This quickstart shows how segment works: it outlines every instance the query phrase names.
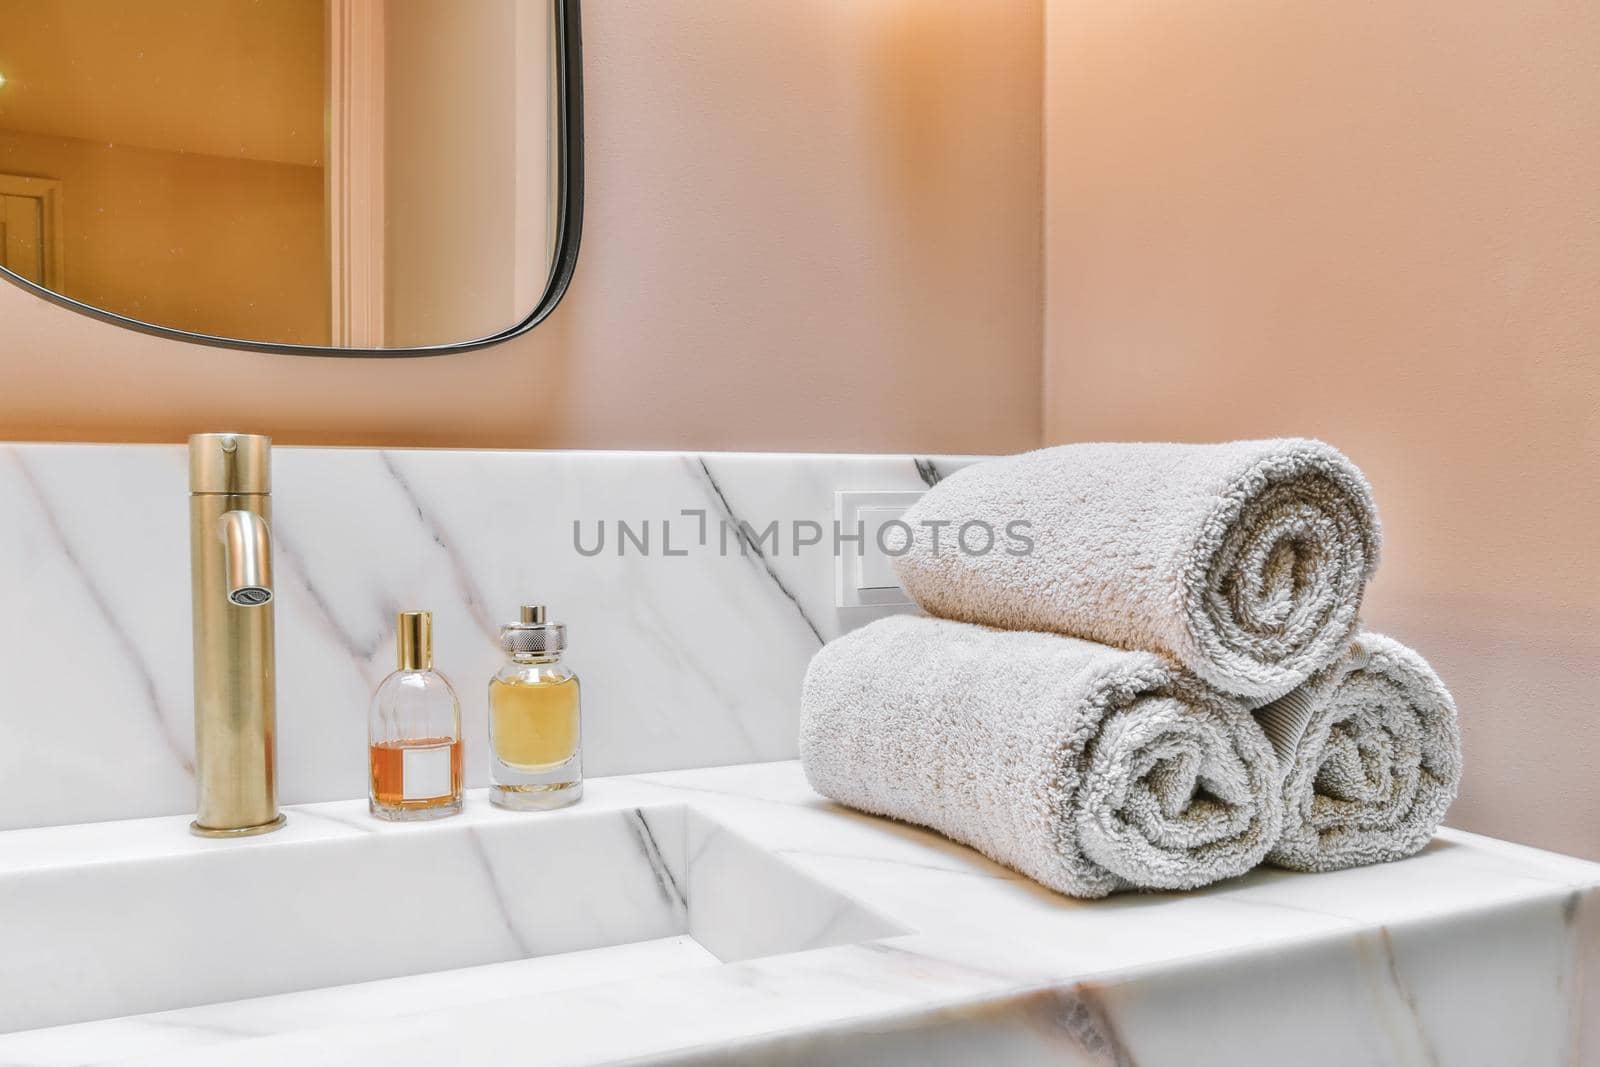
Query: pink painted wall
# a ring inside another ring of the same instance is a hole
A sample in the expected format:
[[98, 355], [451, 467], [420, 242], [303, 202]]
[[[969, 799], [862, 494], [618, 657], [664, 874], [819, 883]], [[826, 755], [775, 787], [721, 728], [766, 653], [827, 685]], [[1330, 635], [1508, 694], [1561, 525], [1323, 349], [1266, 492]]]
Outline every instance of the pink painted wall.
[[1286, 4], [1271, 0], [1216, 4], [1054, 1], [1047, 6], [1046, 439], [1203, 439], [1310, 433], [1340, 444], [1371, 476], [1386, 524], [1385, 561], [1369, 598], [1368, 622], [1418, 646], [1456, 691], [1462, 711], [1469, 769], [1452, 824], [1600, 859], [1600, 558], [1600, 6], [1576, 0]]
[[282, 442], [481, 446], [993, 451], [1030, 447], [1040, 439], [1041, 1], [965, 4], [950, 0], [795, 0], [779, 3], [610, 0], [585, 5], [589, 193], [583, 249], [573, 289], [555, 315], [529, 337], [479, 353], [431, 360], [362, 361], [250, 355], [155, 340], [82, 319], [0, 284], [0, 439], [169, 440], [221, 426], [271, 433]]

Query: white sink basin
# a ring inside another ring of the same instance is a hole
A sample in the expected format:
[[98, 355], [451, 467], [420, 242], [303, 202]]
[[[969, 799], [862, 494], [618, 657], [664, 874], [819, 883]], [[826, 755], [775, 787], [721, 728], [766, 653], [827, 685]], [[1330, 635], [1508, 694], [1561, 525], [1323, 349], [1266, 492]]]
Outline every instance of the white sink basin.
[[292, 808], [283, 832], [241, 841], [204, 841], [187, 834], [187, 816], [0, 832], [0, 1042], [3, 1067], [218, 1067], [436, 1067], [440, 1064], [536, 1063], [543, 1067], [691, 1064], [1135, 1062], [1160, 1067], [1196, 1062], [1277, 1063], [1296, 1034], [1298, 1062], [1325, 1067], [1382, 1062], [1600, 1064], [1592, 1021], [1599, 1012], [1600, 866], [1450, 831], [1407, 861], [1316, 876], [1265, 870], [1190, 894], [1129, 894], [1091, 903], [1057, 896], [925, 831], [839, 809], [812, 793], [798, 764], [782, 763], [592, 779], [578, 808], [529, 816], [498, 811], [475, 792], [461, 817], [426, 826], [376, 824], [357, 800]]
[[[390, 828], [351, 814], [291, 813], [291, 828], [275, 836], [232, 842], [173, 840], [81, 861], [57, 858], [0, 875], [0, 1034], [143, 1014], [273, 996], [274, 1030], [426, 1008], [875, 939], [905, 932], [690, 807], [662, 805], [517, 817], [487, 810], [440, 823]], [[179, 819], [120, 824], [147, 836], [181, 834]], [[119, 824], [104, 824], [99, 835], [116, 834]]]

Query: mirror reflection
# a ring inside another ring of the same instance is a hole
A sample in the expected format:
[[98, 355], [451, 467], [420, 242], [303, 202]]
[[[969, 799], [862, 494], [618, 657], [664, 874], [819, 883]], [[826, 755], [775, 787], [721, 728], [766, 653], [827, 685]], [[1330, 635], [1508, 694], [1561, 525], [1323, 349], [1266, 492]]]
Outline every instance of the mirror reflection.
[[557, 30], [551, 0], [0, 0], [0, 264], [16, 275], [91, 307], [164, 327], [233, 339], [348, 348], [403, 348], [464, 343], [516, 326], [539, 304], [550, 280], [560, 214]]

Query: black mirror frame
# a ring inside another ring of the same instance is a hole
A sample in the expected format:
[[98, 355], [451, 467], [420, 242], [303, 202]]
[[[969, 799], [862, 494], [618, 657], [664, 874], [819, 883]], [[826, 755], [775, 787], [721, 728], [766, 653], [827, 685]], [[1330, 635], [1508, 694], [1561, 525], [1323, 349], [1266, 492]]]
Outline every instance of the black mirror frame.
[[399, 358], [434, 356], [481, 349], [524, 334], [548, 317], [567, 292], [576, 266], [582, 227], [584, 182], [584, 150], [580, 0], [553, 0], [558, 48], [556, 60], [561, 99], [557, 114], [559, 141], [563, 148], [558, 167], [558, 229], [551, 272], [543, 297], [525, 319], [510, 328], [473, 340], [451, 344], [405, 348], [359, 349], [254, 341], [192, 332], [154, 324], [97, 308], [45, 288], [0, 266], [0, 277], [43, 299], [104, 322], [164, 338], [245, 351], [324, 357]]

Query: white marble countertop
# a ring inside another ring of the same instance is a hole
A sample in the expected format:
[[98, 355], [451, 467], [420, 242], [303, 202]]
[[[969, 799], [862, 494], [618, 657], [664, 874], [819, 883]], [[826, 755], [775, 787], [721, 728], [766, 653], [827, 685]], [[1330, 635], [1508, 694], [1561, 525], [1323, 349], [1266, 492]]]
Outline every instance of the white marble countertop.
[[[0, 1065], [119, 1061], [169, 1065], [531, 1063], [1066, 1063], [1070, 1064], [1323, 1063], [1543, 1064], [1600, 1062], [1600, 865], [1447, 830], [1416, 858], [1379, 867], [1312, 876], [1268, 869], [1188, 894], [1129, 894], [1087, 903], [1058, 896], [928, 832], [841, 809], [812, 793], [795, 763], [772, 763], [591, 780], [584, 802], [566, 812], [520, 815], [499, 811], [475, 793], [457, 824], [495, 826], [516, 819], [564, 820], [595, 813], [687, 805], [881, 918], [886, 936], [725, 964], [688, 960], [662, 941], [653, 972], [559, 988], [532, 974], [524, 984], [512, 975], [492, 993], [431, 989], [424, 1006], [377, 1017], [331, 1012], [287, 1023], [268, 998], [0, 1035]], [[0, 880], [86, 864], [136, 862], [218, 848], [185, 833], [185, 818], [156, 818], [0, 832]], [[353, 835], [428, 834], [432, 825], [392, 826], [368, 818], [363, 800], [291, 808], [288, 828], [276, 835], [225, 843], [229, 849], [291, 849]], [[343, 997], [339, 990], [313, 990], [294, 998]]]

